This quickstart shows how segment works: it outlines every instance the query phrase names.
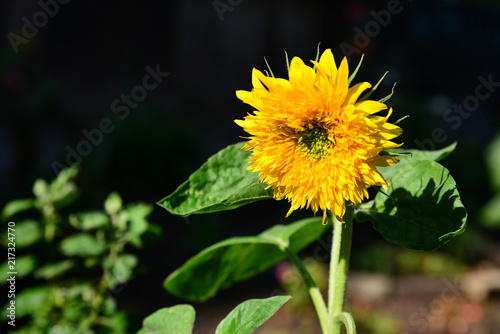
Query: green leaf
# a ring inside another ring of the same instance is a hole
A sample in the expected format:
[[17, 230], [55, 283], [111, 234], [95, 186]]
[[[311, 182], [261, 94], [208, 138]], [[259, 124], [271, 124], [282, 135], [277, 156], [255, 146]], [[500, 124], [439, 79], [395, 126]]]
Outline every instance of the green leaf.
[[111, 215], [118, 213], [121, 210], [122, 206], [122, 200], [119, 194], [115, 192], [112, 192], [108, 197], [105, 202], [104, 205], [106, 212]]
[[56, 179], [49, 184], [43, 180], [40, 179], [36, 180], [33, 188], [33, 192], [39, 199], [41, 203], [52, 203], [55, 207], [59, 209], [67, 206], [73, 202], [77, 198], [78, 192], [77, 186], [73, 181], [76, 177], [78, 173], [78, 168], [74, 166], [63, 170], [59, 173]]
[[18, 272], [15, 275], [17, 279], [25, 277], [31, 273], [35, 269], [36, 265], [36, 261], [34, 255], [22, 255], [24, 256], [19, 256], [14, 259], [15, 264], [13, 268], [9, 267], [13, 264], [6, 261], [0, 265], [0, 286], [8, 283], [7, 279], [11, 277], [11, 273], [10, 275], [9, 272]]
[[7, 220], [16, 214], [36, 207], [37, 202], [35, 198], [30, 198], [28, 199], [19, 199], [8, 202], [5, 206], [2, 213], [2, 220]]
[[212, 297], [221, 289], [226, 288], [236, 282], [240, 282], [256, 275], [270, 268], [286, 258], [285, 247], [290, 247], [294, 252], [298, 252], [319, 238], [330, 226], [321, 225], [321, 218], [309, 218], [287, 225], [277, 225], [265, 231], [258, 236], [236, 237], [225, 240], [205, 249], [187, 261], [184, 265], [169, 276], [164, 283], [165, 288], [174, 295], [189, 300], [199, 302], [204, 301]]
[[272, 189], [265, 189], [267, 185], [260, 182], [258, 174], [247, 170], [249, 166], [248, 160], [249, 152], [241, 150], [245, 142], [240, 142], [223, 149], [209, 159], [178, 188], [174, 192], [157, 203], [173, 214], [184, 216], [234, 209], [240, 206], [260, 200], [272, 198]]
[[96, 238], [91, 235], [85, 233], [81, 233], [67, 238], [62, 241], [60, 246], [63, 253], [67, 256], [79, 256], [83, 257], [94, 256], [100, 255], [105, 249], [103, 245]]
[[131, 278], [134, 269], [138, 262], [136, 256], [131, 254], [121, 254], [115, 261], [111, 263], [107, 263], [107, 265], [111, 265], [111, 278], [109, 284], [109, 288], [113, 289], [118, 285], [124, 283]]
[[465, 230], [467, 213], [461, 201], [455, 182], [447, 169], [436, 162], [425, 160], [421, 160], [404, 166], [388, 179], [391, 185], [388, 190], [388, 197], [382, 193], [378, 193], [371, 208], [365, 211], [357, 211], [356, 218], [359, 222], [372, 221], [374, 226], [383, 236], [386, 240], [400, 244], [410, 249], [430, 251], [446, 243], [453, 237], [460, 234]]
[[497, 166], [500, 166], [500, 135], [497, 135], [488, 146], [485, 151], [486, 158], [486, 162], [489, 174], [491, 180], [491, 184], [494, 190], [500, 190], [500, 168]]
[[110, 224], [110, 220], [108, 216], [104, 213], [100, 211], [93, 211], [89, 212], [84, 212], [75, 214], [71, 214], [69, 217], [70, 224], [74, 227], [81, 230], [86, 231], [101, 228], [105, 226]]
[[51, 308], [54, 302], [53, 298], [51, 298], [52, 293], [51, 292], [52, 288], [48, 286], [37, 286], [35, 287], [23, 289], [20, 293], [16, 293], [16, 298], [15, 302], [16, 308], [16, 320], [18, 317], [20, 318], [28, 314], [35, 314], [40, 312], [40, 309], [44, 309], [47, 310]]
[[120, 311], [115, 313], [108, 317], [106, 317], [102, 320], [103, 326], [108, 331], [102, 331], [105, 333], [131, 333], [127, 328], [129, 324], [129, 317], [126, 311]]
[[193, 307], [189, 305], [177, 305], [172, 307], [160, 309], [144, 319], [142, 328], [137, 334], [191, 334], [193, 328], [195, 317], [195, 311]]
[[487, 202], [485, 206], [481, 208], [480, 213], [480, 218], [482, 225], [488, 228], [496, 228], [500, 227], [500, 193], [499, 193]]
[[26, 220], [16, 224], [14, 228], [16, 237], [15, 242], [17, 248], [24, 248], [33, 244], [37, 242], [42, 236], [42, 229], [39, 222], [32, 220]]
[[292, 297], [290, 296], [276, 296], [265, 299], [254, 299], [246, 301], [238, 305], [218, 326], [216, 330], [216, 334], [250, 334], [271, 317]]
[[392, 149], [385, 151], [390, 154], [395, 154], [400, 161], [398, 164], [392, 166], [384, 167], [376, 167], [379, 171], [384, 177], [386, 180], [396, 173], [400, 169], [407, 165], [415, 162], [421, 160], [440, 161], [447, 157], [451, 153], [456, 149], [457, 143], [455, 142], [450, 145], [440, 150], [428, 151], [413, 149], [404, 149], [400, 148]]
[[129, 224], [128, 228], [130, 235], [131, 241], [130, 239], [131, 244], [137, 247], [142, 247], [143, 243], [141, 236], [147, 231], [150, 224], [148, 223], [147, 218], [151, 213], [153, 211], [153, 207], [151, 205], [147, 205], [143, 203], [137, 203], [135, 204], [131, 204], [126, 206], [125, 210], [128, 216]]
[[53, 263], [49, 263], [36, 270], [34, 274], [35, 278], [43, 278], [49, 280], [54, 278], [63, 274], [72, 268], [75, 263], [71, 260], [66, 260], [61, 262]]

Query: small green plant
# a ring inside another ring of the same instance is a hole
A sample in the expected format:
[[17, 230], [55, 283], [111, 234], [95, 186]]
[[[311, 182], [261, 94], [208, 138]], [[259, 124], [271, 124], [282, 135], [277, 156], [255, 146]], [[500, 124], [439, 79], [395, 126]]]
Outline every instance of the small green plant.
[[[103, 210], [63, 214], [77, 198], [78, 190], [74, 180], [79, 171], [73, 167], [62, 171], [51, 184], [40, 179], [36, 181], [33, 188], [34, 198], [13, 200], [6, 205], [1, 218], [12, 230], [13, 240], [1, 239], [15, 259], [0, 265], [1, 278], [2, 284], [6, 284], [11, 272], [17, 272], [14, 276], [17, 284], [9, 303], [2, 308], [9, 317], [9, 307], [14, 304], [15, 316], [10, 319], [10, 324], [3, 322], [10, 333], [127, 333], [127, 314], [117, 309], [114, 297], [133, 277], [133, 271], [138, 263], [137, 257], [124, 251], [126, 245], [142, 248], [146, 234], [159, 231], [146, 220], [153, 206], [140, 203], [123, 206], [120, 195], [112, 192], [105, 201]], [[19, 290], [21, 277], [23, 282], [29, 282], [31, 286]]]

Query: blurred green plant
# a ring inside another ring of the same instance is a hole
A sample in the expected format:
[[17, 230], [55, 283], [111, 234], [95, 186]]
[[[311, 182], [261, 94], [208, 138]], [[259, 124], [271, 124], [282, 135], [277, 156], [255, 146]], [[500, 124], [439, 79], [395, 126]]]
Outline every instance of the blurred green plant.
[[[137, 256], [125, 252], [125, 246], [130, 245], [140, 249], [144, 244], [144, 240], [150, 235], [159, 233], [159, 229], [148, 222], [147, 218], [152, 211], [152, 206], [140, 203], [123, 206], [121, 196], [112, 192], [104, 202], [104, 210], [99, 210], [65, 214], [60, 213], [76, 200], [79, 191], [74, 181], [79, 169], [72, 167], [62, 171], [51, 184], [38, 178], [33, 187], [34, 198], [12, 200], [3, 208], [2, 221], [13, 221], [15, 225], [15, 263], [16, 279], [23, 278], [23, 282], [30, 282], [29, 287], [15, 291], [16, 330], [9, 333], [127, 333], [128, 320], [126, 313], [117, 309], [116, 303], [113, 295], [120, 292], [133, 277], [133, 271], [138, 263]], [[2, 285], [7, 284], [8, 261], [0, 265], [0, 280]], [[2, 242], [5, 247], [8, 238], [2, 238]], [[6, 312], [5, 305], [2, 313]]]
[[490, 200], [483, 207], [480, 212], [480, 218], [483, 225], [487, 228], [495, 229], [500, 228], [500, 151], [500, 133], [491, 142], [485, 151], [485, 158], [491, 186], [494, 194]]
[[442, 252], [425, 252], [402, 248], [386, 243], [380, 242], [365, 247], [357, 252], [352, 261], [358, 269], [390, 275], [399, 274], [405, 275], [412, 274], [423, 274], [435, 277], [447, 276], [452, 275], [458, 276], [462, 274], [466, 271], [467, 267], [463, 260]]

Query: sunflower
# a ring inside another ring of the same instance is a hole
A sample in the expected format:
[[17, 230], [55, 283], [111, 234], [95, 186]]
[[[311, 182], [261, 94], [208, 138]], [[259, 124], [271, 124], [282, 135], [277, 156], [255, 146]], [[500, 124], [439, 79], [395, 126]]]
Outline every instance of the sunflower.
[[294, 56], [289, 66], [289, 80], [267, 76], [253, 68], [252, 77], [253, 90], [249, 92], [240, 90], [236, 92], [238, 98], [256, 109], [253, 114], [249, 114], [242, 120], [234, 121], [251, 135], [242, 149], [252, 151], [249, 169], [259, 173], [260, 180], [272, 187], [274, 199], [287, 199], [291, 204], [287, 217], [295, 210], [306, 207], [316, 213], [319, 209], [323, 210], [323, 224], [328, 210], [332, 211], [339, 219], [344, 215], [347, 201], [360, 204], [368, 195], [367, 186], [381, 186], [387, 190], [388, 184], [376, 167], [396, 164], [400, 161], [392, 156], [380, 153], [387, 149], [401, 146], [389, 140], [401, 135], [403, 129], [387, 121], [393, 110], [388, 111], [386, 116], [373, 115], [388, 108], [384, 103], [368, 100], [357, 102], [362, 92], [371, 87], [371, 83], [361, 82], [349, 88], [348, 65], [345, 57], [337, 69], [332, 52], [328, 48], [321, 56], [318, 62], [313, 60], [314, 68], [305, 65], [300, 58]]

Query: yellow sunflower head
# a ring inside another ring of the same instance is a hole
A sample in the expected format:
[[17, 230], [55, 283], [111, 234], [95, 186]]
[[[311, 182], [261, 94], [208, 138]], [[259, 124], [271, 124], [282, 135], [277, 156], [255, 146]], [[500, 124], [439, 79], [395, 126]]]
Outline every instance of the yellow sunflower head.
[[287, 215], [300, 208], [310, 208], [315, 213], [322, 208], [324, 224], [326, 217], [326, 211], [330, 210], [339, 218], [344, 215], [346, 202], [359, 203], [368, 197], [367, 186], [381, 186], [387, 188], [388, 184], [375, 167], [397, 164], [399, 160], [389, 155], [379, 155], [381, 151], [401, 145], [389, 141], [403, 133], [401, 128], [386, 121], [393, 111], [390, 109], [385, 117], [373, 115], [388, 108], [385, 104], [370, 100], [357, 102], [361, 93], [372, 86], [365, 81], [348, 88], [348, 65], [345, 57], [337, 69], [332, 52], [328, 49], [323, 53], [318, 62], [312, 61], [316, 69], [305, 65], [300, 58], [294, 57], [290, 63], [289, 80], [269, 77], [254, 68], [252, 74], [253, 91], [236, 91], [237, 97], [255, 108], [254, 114], [248, 114], [244, 119], [234, 121], [252, 136], [243, 149], [252, 151], [249, 169], [258, 172], [261, 180], [273, 188], [275, 199], [286, 199], [292, 203]]

